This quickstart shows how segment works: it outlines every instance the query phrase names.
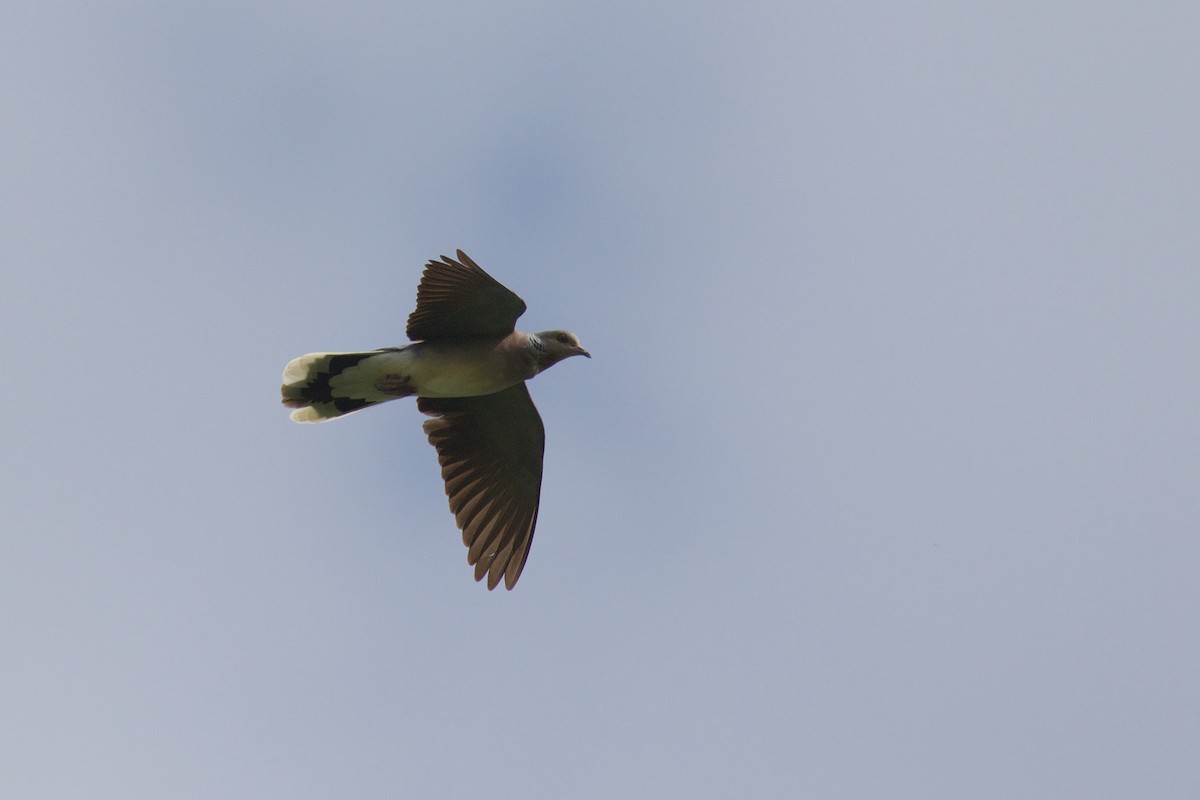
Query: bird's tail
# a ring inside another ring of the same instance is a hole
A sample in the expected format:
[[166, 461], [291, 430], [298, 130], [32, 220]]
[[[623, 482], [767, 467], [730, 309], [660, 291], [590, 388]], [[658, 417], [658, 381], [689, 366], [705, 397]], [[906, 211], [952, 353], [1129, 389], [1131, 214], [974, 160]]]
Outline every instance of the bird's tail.
[[356, 353], [311, 353], [288, 362], [283, 374], [282, 403], [293, 410], [290, 416], [295, 422], [320, 422], [339, 417], [407, 394], [402, 387], [381, 384], [380, 356], [399, 352], [395, 349]]

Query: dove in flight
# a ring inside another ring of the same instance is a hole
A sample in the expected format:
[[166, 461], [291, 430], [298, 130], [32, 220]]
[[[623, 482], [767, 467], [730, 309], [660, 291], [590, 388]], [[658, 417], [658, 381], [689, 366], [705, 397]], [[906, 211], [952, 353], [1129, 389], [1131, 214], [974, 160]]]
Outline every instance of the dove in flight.
[[524, 383], [560, 361], [575, 355], [590, 356], [573, 333], [560, 329], [528, 334], [515, 330], [515, 322], [527, 309], [522, 299], [490, 276], [460, 249], [456, 257], [427, 262], [418, 288], [416, 308], [408, 318], [406, 331], [410, 344], [357, 353], [312, 353], [289, 361], [283, 372], [282, 401], [296, 422], [323, 422], [398, 398], [415, 396], [418, 410], [431, 417], [422, 427], [436, 450], [451, 510], [460, 529], [477, 582], [486, 575], [489, 591], [503, 578], [507, 589], [513, 589], [525, 564], [537, 521], [543, 465], [544, 426]]

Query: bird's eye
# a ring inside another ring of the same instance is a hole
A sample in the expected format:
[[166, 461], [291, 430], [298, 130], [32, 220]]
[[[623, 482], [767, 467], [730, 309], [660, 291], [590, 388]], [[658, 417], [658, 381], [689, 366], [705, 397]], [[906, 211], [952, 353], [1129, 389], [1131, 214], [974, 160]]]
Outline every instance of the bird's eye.
[[565, 334], [559, 334], [556, 338], [560, 343], [567, 344], [569, 340]]

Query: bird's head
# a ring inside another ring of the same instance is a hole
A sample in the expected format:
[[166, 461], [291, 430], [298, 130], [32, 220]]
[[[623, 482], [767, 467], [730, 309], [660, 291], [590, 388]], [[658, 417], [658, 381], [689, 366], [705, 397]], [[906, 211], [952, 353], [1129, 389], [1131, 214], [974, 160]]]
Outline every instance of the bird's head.
[[572, 332], [561, 330], [551, 330], [534, 334], [535, 339], [534, 346], [538, 353], [539, 368], [544, 369], [571, 356], [580, 355], [590, 358], [590, 353], [580, 345], [578, 338]]

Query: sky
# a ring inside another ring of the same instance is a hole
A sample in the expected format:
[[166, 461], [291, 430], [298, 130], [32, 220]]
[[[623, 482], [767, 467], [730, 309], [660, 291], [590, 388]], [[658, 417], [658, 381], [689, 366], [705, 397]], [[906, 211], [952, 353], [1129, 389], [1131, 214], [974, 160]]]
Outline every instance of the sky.
[[[17, 798], [917, 798], [1200, 797], [1200, 423], [1200, 225], [1200, 8], [1193, 3], [980, 2], [373, 2], [16, 2], [0, 24], [0, 348], [7, 411], [0, 449], [0, 795]], [[292, 424], [277, 394], [283, 365], [301, 353], [400, 345], [424, 261], [461, 248], [528, 303], [523, 329], [571, 328], [595, 357], [564, 362], [529, 385], [548, 430], [539, 526], [521, 582], [512, 593], [475, 584], [414, 404], [403, 400], [318, 427]]]

